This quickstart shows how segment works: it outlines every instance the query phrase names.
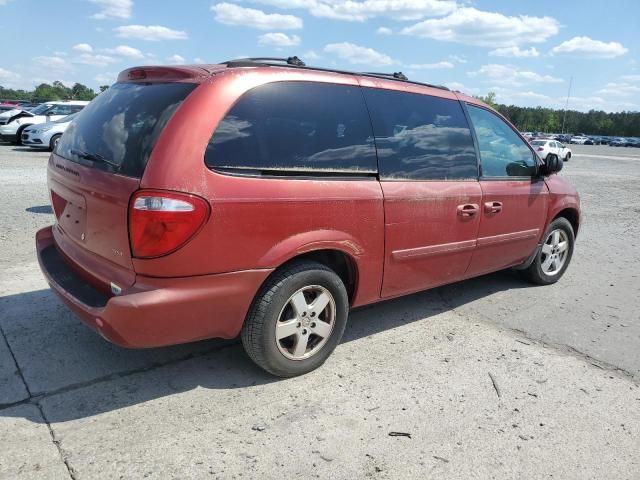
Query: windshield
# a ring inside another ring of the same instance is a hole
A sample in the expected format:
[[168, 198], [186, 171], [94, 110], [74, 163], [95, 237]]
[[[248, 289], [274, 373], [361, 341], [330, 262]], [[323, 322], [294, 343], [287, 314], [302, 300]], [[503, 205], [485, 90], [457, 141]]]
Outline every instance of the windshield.
[[29, 111], [32, 113], [38, 115], [43, 113], [47, 110], [53, 105], [50, 104], [42, 104]]
[[74, 162], [95, 168], [132, 177], [141, 177], [158, 136], [182, 101], [198, 86], [192, 83], [117, 83], [98, 96], [77, 115], [67, 129], [56, 149], [56, 154]]
[[78, 112], [71, 114], [60, 119], [50, 122], [51, 123], [66, 123], [72, 121], [78, 114]]

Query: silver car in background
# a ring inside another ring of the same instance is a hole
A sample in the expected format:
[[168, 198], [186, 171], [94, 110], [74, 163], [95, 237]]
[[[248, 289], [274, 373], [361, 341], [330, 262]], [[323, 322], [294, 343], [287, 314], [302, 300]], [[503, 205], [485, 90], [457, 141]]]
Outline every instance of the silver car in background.
[[54, 121], [35, 125], [28, 127], [22, 132], [21, 139], [23, 145], [33, 148], [45, 148], [51, 150], [55, 148], [59, 140], [67, 127], [77, 114], [77, 112]]

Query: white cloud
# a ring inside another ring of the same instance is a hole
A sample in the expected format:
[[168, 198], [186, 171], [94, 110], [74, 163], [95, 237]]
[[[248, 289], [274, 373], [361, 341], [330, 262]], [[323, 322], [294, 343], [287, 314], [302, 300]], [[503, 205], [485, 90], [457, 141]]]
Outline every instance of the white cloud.
[[57, 56], [38, 56], [33, 58], [34, 63], [39, 66], [44, 67], [50, 70], [59, 71], [67, 70], [71, 68], [71, 64], [67, 59]]
[[557, 54], [570, 54], [589, 57], [600, 58], [614, 58], [625, 54], [629, 50], [621, 44], [617, 42], [603, 42], [598, 40], [594, 40], [585, 36], [579, 36], [563, 42], [552, 49], [552, 53]]
[[88, 65], [103, 67], [118, 61], [116, 59], [108, 55], [84, 53], [72, 59], [73, 63]]
[[507, 47], [498, 48], [494, 50], [489, 52], [489, 56], [508, 57], [521, 58], [534, 57], [538, 57], [540, 54], [536, 48], [532, 47], [528, 49], [522, 49], [517, 46], [513, 46]]
[[0, 68], [0, 82], [5, 82], [3, 83], [17, 81], [20, 77], [20, 75], [14, 72], [7, 70], [3, 68]]
[[101, 73], [95, 76], [94, 79], [97, 82], [102, 85], [115, 83], [118, 74], [113, 72], [104, 72], [106, 73]]
[[183, 64], [186, 62], [185, 58], [177, 54], [175, 54], [165, 59], [171, 64]]
[[290, 47], [299, 45], [301, 40], [299, 36], [295, 35], [288, 35], [284, 33], [276, 32], [268, 33], [258, 36], [258, 44], [262, 46], [286, 47]]
[[293, 15], [273, 14], [268, 14], [260, 10], [256, 9], [242, 7], [238, 5], [229, 3], [220, 3], [209, 7], [215, 14], [215, 20], [220, 23], [227, 25], [238, 26], [242, 26], [264, 30], [272, 30], [276, 29], [285, 30], [302, 28], [303, 24], [303, 20]]
[[544, 42], [559, 31], [559, 22], [551, 17], [509, 16], [498, 13], [481, 11], [474, 8], [460, 8], [444, 18], [429, 19], [403, 29], [401, 33], [415, 36], [478, 46], [497, 48], [523, 44]]
[[390, 28], [386, 27], [379, 27], [376, 31], [377, 34], [384, 35], [392, 35], [393, 31]]
[[199, 57], [196, 57], [193, 59], [194, 63], [198, 64], [202, 64], [206, 63], [203, 59]]
[[479, 89], [474, 87], [470, 87], [462, 83], [454, 81], [455, 82], [446, 82], [444, 85], [450, 89], [455, 91], [459, 91], [468, 95], [475, 95], [479, 93]]
[[156, 25], [144, 26], [146, 25], [127, 25], [125, 26], [121, 26], [114, 29], [118, 36], [124, 38], [132, 38], [150, 41], [171, 40], [182, 40], [187, 39], [187, 34], [183, 31], [174, 30], [164, 26]]
[[90, 2], [98, 5], [101, 7], [100, 11], [92, 16], [92, 18], [99, 19], [114, 18], [129, 19], [132, 14], [133, 0], [89, 0]]
[[73, 46], [72, 49], [79, 52], [88, 53], [92, 53], [93, 49], [90, 44], [84, 43], [80, 43]]
[[337, 55], [341, 59], [345, 60], [353, 64], [361, 64], [378, 66], [389, 65], [395, 63], [393, 59], [387, 55], [370, 48], [364, 47], [347, 42], [327, 44], [324, 48], [325, 52]]
[[608, 96], [621, 96], [640, 95], [640, 85], [636, 85], [631, 83], [623, 82], [610, 82], [601, 89], [595, 92], [596, 94]]
[[631, 82], [640, 82], [640, 74], [631, 74], [629, 75], [624, 75], [620, 78], [623, 80]]
[[319, 54], [312, 50], [305, 52], [302, 57], [302, 58], [304, 61], [311, 60], [317, 60], [321, 58], [321, 56]]
[[463, 56], [459, 55], [449, 55], [449, 60], [455, 63], [465, 64], [467, 63], [467, 59]]
[[120, 45], [114, 48], [105, 49], [104, 52], [114, 55], [136, 59], [140, 59], [144, 58], [144, 54], [138, 49], [125, 45]]
[[422, 70], [443, 69], [447, 69], [454, 68], [454, 63], [447, 61], [440, 61], [440, 62], [424, 64], [411, 64], [407, 65], [408, 68], [416, 70]]
[[259, 3], [286, 9], [305, 9], [312, 15], [317, 17], [348, 21], [364, 21], [376, 17], [386, 17], [398, 20], [419, 20], [426, 17], [445, 15], [455, 10], [456, 6], [455, 0], [330, 0], [252, 0]]
[[484, 80], [490, 82], [500, 85], [521, 86], [533, 83], [558, 83], [564, 80], [547, 75], [544, 75], [530, 71], [522, 71], [515, 67], [510, 65], [490, 64], [482, 66], [479, 70], [472, 72], [468, 72], [469, 77], [480, 77]]

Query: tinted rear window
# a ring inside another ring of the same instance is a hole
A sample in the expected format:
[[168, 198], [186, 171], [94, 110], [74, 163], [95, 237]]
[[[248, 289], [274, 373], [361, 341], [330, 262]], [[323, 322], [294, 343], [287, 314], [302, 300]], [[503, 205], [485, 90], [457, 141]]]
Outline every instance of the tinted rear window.
[[437, 180], [474, 179], [478, 176], [477, 159], [472, 135], [461, 105], [458, 101], [425, 95], [373, 88], [363, 88], [364, 94], [371, 115], [379, 159], [380, 177], [386, 179]]
[[151, 84], [121, 83], [112, 86], [96, 98], [77, 115], [67, 129], [56, 149], [57, 154], [74, 162], [111, 172], [134, 177], [141, 177], [155, 143], [160, 133], [177, 108], [196, 86], [195, 84], [181, 83]]
[[244, 94], [223, 119], [212, 136], [206, 151], [205, 162], [211, 168], [228, 171], [292, 175], [319, 174], [367, 174], [376, 173], [377, 169], [374, 142], [369, 118], [360, 89], [356, 86], [303, 82], [276, 82], [257, 87]]

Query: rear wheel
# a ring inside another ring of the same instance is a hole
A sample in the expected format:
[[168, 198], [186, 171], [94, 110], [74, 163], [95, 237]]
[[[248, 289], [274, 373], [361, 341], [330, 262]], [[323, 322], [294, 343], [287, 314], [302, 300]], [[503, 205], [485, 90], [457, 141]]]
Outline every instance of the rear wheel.
[[303, 261], [294, 263], [282, 269], [269, 278], [256, 297], [251, 307], [241, 333], [242, 343], [250, 358], [259, 366], [271, 374], [282, 377], [291, 377], [307, 373], [321, 366], [339, 343], [346, 325], [349, 305], [346, 289], [340, 277], [332, 270], [317, 262]]
[[50, 151], [54, 151], [62, 135], [63, 134], [55, 134], [51, 139], [49, 145], [49, 149]]
[[564, 160], [565, 161], [569, 161], [571, 158], [571, 152], [568, 152], [565, 157]]
[[548, 285], [557, 282], [562, 276], [568, 267], [571, 260], [574, 247], [575, 239], [573, 228], [570, 222], [562, 216], [554, 220], [549, 226], [545, 234], [543, 243], [534, 260], [528, 268], [521, 272], [527, 279], [536, 284], [543, 285]]

